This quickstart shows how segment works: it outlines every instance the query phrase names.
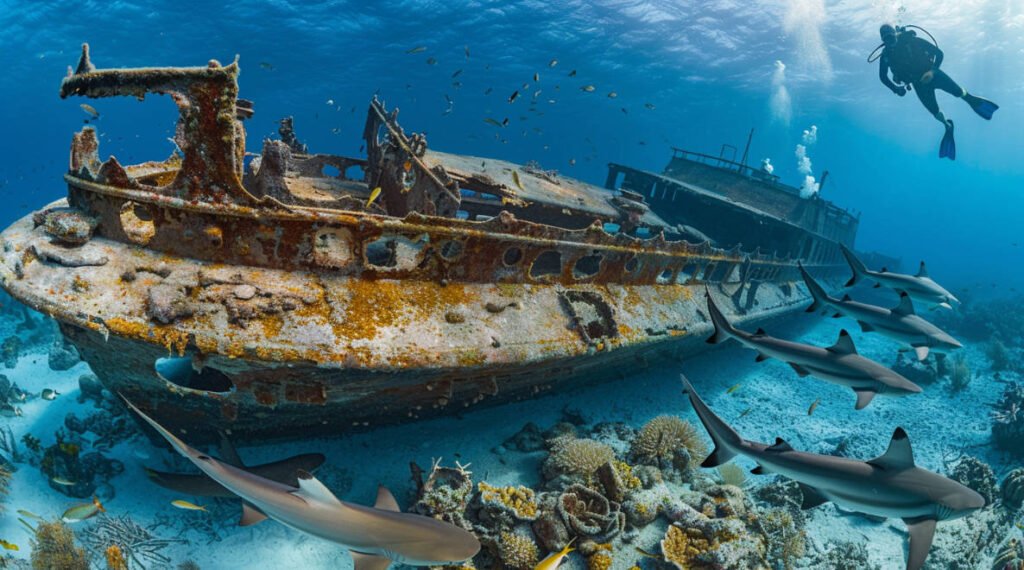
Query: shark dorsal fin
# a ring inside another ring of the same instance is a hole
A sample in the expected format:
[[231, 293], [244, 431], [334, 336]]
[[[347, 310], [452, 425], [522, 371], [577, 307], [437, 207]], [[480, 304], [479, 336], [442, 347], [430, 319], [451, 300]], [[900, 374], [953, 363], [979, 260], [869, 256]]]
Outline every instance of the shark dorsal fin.
[[842, 301], [847, 302], [852, 300], [852, 297], [848, 294], [844, 294], [844, 295], [841, 300]]
[[218, 431], [220, 441], [219, 444], [221, 459], [224, 462], [232, 466], [239, 468], [243, 468], [245, 467], [237, 451], [237, 450], [228, 438], [226, 433], [222, 431]]
[[880, 273], [887, 273], [888, 271], [886, 267], [882, 267], [879, 272]]
[[379, 485], [378, 488], [377, 497], [373, 508], [397, 512], [401, 512], [398, 504], [392, 493], [383, 485]]
[[918, 273], [917, 272], [916, 277], [921, 278], [929, 278], [929, 274], [927, 270], [925, 262], [921, 260]]
[[327, 503], [340, 504], [340, 500], [336, 498], [332, 492], [309, 472], [302, 470], [298, 470], [297, 473], [298, 490], [291, 493], [306, 500]]
[[900, 292], [900, 303], [891, 311], [901, 315], [915, 315], [916, 313], [911, 299], [906, 292]]
[[759, 328], [755, 331], [754, 335], [757, 336], [763, 336], [767, 334], [765, 330], [763, 328]]
[[839, 336], [835, 344], [828, 348], [829, 351], [839, 354], [856, 354], [857, 352], [854, 344], [848, 332], [844, 329], [840, 331]]
[[245, 527], [257, 524], [267, 519], [267, 515], [255, 507], [246, 502], [243, 502], [242, 507], [242, 515], [239, 522], [239, 526]]
[[905, 431], [901, 428], [897, 428], [893, 435], [887, 451], [882, 455], [867, 462], [877, 467], [887, 470], [897, 470], [910, 468], [914, 466], [913, 452], [909, 438]]
[[781, 438], [777, 437], [775, 443], [771, 446], [766, 449], [766, 451], [771, 452], [776, 452], [793, 451], [793, 449], [786, 441]]

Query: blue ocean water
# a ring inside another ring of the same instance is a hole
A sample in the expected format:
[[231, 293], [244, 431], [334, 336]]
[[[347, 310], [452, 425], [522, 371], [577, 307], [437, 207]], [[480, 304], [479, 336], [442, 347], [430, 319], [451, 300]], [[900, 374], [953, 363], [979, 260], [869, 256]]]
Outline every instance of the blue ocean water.
[[[660, 172], [675, 146], [717, 155], [725, 143], [742, 149], [752, 128], [751, 164], [769, 158], [782, 179], [798, 187], [805, 180], [795, 149], [803, 144], [816, 180], [830, 172], [820, 195], [861, 214], [857, 247], [902, 258], [906, 270], [927, 259], [932, 277], [972, 300], [1015, 296], [1024, 281], [1019, 221], [1024, 212], [1023, 112], [1018, 104], [1024, 85], [1024, 6], [1017, 2], [756, 1], [374, 2], [1, 2], [0, 39], [5, 65], [0, 77], [4, 131], [0, 167], [0, 228], [65, 195], [64, 174], [71, 135], [89, 118], [76, 100], [58, 98], [60, 80], [78, 61], [80, 43], [89, 42], [97, 67], [204, 66], [211, 58], [226, 63], [240, 57], [240, 96], [255, 101], [256, 116], [247, 122], [250, 152], [259, 152], [264, 138], [277, 138], [277, 119], [294, 115], [297, 135], [315, 151], [358, 156], [367, 105], [374, 93], [398, 109], [406, 131], [425, 132], [432, 149], [539, 165], [600, 186], [609, 161]], [[1016, 375], [1020, 338], [1004, 338], [1015, 359], [1010, 371], [994, 370], [983, 335], [965, 348], [976, 378], [964, 393], [937, 384], [914, 404], [887, 401], [870, 413], [854, 414], [850, 393], [798, 380], [784, 364], [753, 365], [753, 353], [732, 347], [700, 356], [687, 371], [718, 413], [736, 420], [747, 436], [764, 442], [781, 435], [799, 449], [823, 451], [853, 433], [859, 457], [881, 454], [896, 423], [908, 428], [927, 467], [940, 471], [952, 448], [982, 456], [1001, 478], [1020, 461], [988, 446], [989, 409]], [[449, 419], [331, 441], [310, 441], [345, 471], [339, 477], [354, 502], [371, 504], [377, 481], [409, 492], [407, 461], [427, 467], [433, 457], [464, 460], [491, 483], [537, 485], [541, 457], [492, 451], [530, 419], [546, 430], [570, 409], [583, 411], [588, 423], [624, 421], [637, 427], [661, 413], [690, 413], [671, 366], [638, 373], [635, 381], [466, 416], [468, 424]], [[866, 62], [883, 22], [920, 24], [936, 37], [946, 56], [942, 67], [968, 90], [1002, 105], [992, 121], [981, 120], [962, 102], [940, 93], [939, 104], [956, 123], [958, 154], [954, 162], [936, 157], [942, 128], [911, 95], [898, 99], [879, 83], [876, 66]], [[239, 559], [318, 568], [349, 567], [348, 555], [280, 526], [221, 533], [216, 541], [169, 545], [169, 559], [143, 560], [145, 567], [169, 567], [191, 556], [204, 568], [240, 568]], [[143, 103], [125, 98], [95, 101], [101, 156], [114, 155], [125, 165], [169, 156], [177, 111], [168, 97], [153, 97]], [[826, 546], [832, 539], [867, 543], [874, 563], [896, 569], [904, 556], [902, 528], [866, 526], [833, 511], [808, 526], [815, 545], [797, 566], [824, 568]], [[20, 544], [23, 558], [30, 546], [12, 511], [23, 507], [46, 517], [61, 513], [68, 501], [29, 479], [34, 468], [23, 467], [8, 497], [0, 538]], [[140, 453], [121, 449], [127, 471], [113, 482], [125, 489], [112, 512], [134, 513], [149, 525], [167, 512], [170, 496], [148, 497], [138, 456], [167, 457], [162, 451], [139, 442]], [[21, 384], [73, 393], [86, 364], [57, 374], [47, 368], [45, 346], [13, 366], [6, 376]], [[60, 400], [27, 404], [21, 418], [2, 418], [20, 435], [34, 432], [48, 444], [67, 412], [84, 413], [84, 405]], [[774, 330], [820, 345], [831, 345], [841, 325], [806, 317]], [[875, 335], [857, 335], [858, 349], [890, 365], [895, 349]], [[986, 539], [970, 569], [991, 563], [994, 549], [1014, 530]], [[251, 451], [267, 461], [305, 447], [291, 443]], [[650, 564], [643, 556], [617, 556], [615, 565]], [[820, 394], [823, 402], [813, 416], [804, 413]], [[502, 129], [484, 122], [487, 117], [510, 122]], [[636, 548], [657, 549], [647, 536]]]

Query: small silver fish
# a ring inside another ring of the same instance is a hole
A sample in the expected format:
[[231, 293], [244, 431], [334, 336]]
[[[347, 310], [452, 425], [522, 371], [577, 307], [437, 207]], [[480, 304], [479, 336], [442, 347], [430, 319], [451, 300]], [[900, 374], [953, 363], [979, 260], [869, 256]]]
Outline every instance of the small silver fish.
[[645, 108], [650, 109], [648, 110], [653, 110], [655, 109], [655, 105], [651, 103], [648, 102], [644, 104]]
[[76, 485], [76, 482], [67, 479], [62, 477], [57, 476], [52, 478], [51, 481], [56, 484], [62, 486], [72, 486]]
[[515, 90], [509, 97], [507, 102], [512, 103], [517, 99], [519, 95], [519, 90]]
[[92, 118], [97, 119], [100, 117], [100, 113], [92, 106], [86, 103], [81, 103], [80, 107], [84, 112], [92, 116]]
[[58, 391], [51, 389], [47, 388], [42, 390], [41, 394], [41, 398], [45, 400], [52, 401], [56, 399], [60, 394]]
[[540, 81], [539, 80], [539, 73], [534, 73], [533, 77], [533, 81], [536, 82]]
[[463, 70], [461, 68], [457, 70], [451, 75], [452, 80], [453, 79], [457, 77], [461, 74]]
[[436, 65], [437, 63], [437, 59], [431, 56], [426, 61], [427, 64], [430, 65]]
[[553, 59], [549, 62], [548, 66], [549, 68], [553, 68], [554, 67], [558, 64], [558, 60], [557, 59]]
[[613, 91], [607, 94], [607, 97], [612, 99], [617, 98], [617, 93]]
[[405, 51], [406, 54], [415, 54], [425, 52], [428, 48], [424, 46], [417, 46]]
[[820, 404], [821, 398], [818, 398], [811, 404], [806, 415], [811, 416], [818, 406]]
[[580, 87], [580, 89], [585, 92], [594, 92], [596, 88], [595, 87], [594, 85], [587, 85]]

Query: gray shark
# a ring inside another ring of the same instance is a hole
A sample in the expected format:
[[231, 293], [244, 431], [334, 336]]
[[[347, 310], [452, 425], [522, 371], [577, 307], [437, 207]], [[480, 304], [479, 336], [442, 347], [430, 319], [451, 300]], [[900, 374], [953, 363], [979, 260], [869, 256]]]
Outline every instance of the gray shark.
[[906, 292], [900, 292], [900, 304], [892, 309], [854, 301], [847, 295], [840, 299], [829, 296], [822, 286], [810, 276], [801, 264], [799, 269], [814, 300], [806, 312], [814, 312], [828, 307], [836, 311], [836, 317], [844, 315], [857, 321], [863, 332], [876, 331], [899, 342], [913, 350], [919, 360], [924, 360], [930, 352], [945, 353], [962, 348], [962, 344], [945, 332], [916, 314], [912, 301]]
[[727, 462], [737, 455], [745, 456], [759, 464], [752, 473], [776, 473], [798, 482], [803, 494], [802, 509], [809, 509], [828, 501], [850, 510], [876, 517], [901, 518], [907, 525], [910, 537], [907, 570], [919, 570], [925, 562], [933, 539], [937, 521], [954, 519], [966, 516], [985, 506], [985, 499], [978, 493], [959, 483], [915, 465], [910, 440], [902, 428], [896, 428], [885, 454], [871, 460], [864, 461], [797, 451], [779, 437], [772, 445], [746, 440], [709, 409], [685, 377], [681, 376], [684, 388], [694, 409], [715, 445], [715, 449], [703, 463], [702, 467], [714, 467]]
[[930, 278], [924, 262], [920, 263], [919, 271], [916, 275], [902, 274], [888, 271], [884, 268], [877, 272], [869, 270], [846, 246], [840, 244], [842, 252], [851, 268], [853, 275], [845, 286], [850, 287], [865, 278], [876, 283], [875, 288], [885, 286], [896, 291], [906, 292], [911, 298], [933, 309], [940, 308], [952, 309], [952, 304], [960, 304], [959, 300], [950, 292]]
[[716, 331], [706, 342], [714, 344], [733, 338], [745, 346], [759, 352], [756, 360], [760, 362], [769, 358], [776, 358], [789, 364], [800, 377], [811, 375], [830, 382], [853, 389], [857, 396], [856, 409], [860, 410], [867, 406], [877, 394], [898, 396], [922, 392], [921, 388], [901, 375], [878, 363], [858, 354], [852, 340], [846, 330], [842, 330], [836, 343], [832, 347], [824, 348], [784, 340], [769, 336], [760, 328], [753, 334], [738, 329], [731, 325], [714, 302], [711, 293], [707, 291], [708, 310]]
[[[221, 459], [232, 466], [244, 469], [260, 477], [294, 487], [298, 486], [297, 472], [302, 471], [312, 472], [322, 465], [326, 459], [323, 454], [315, 453], [302, 454], [274, 462], [245, 467], [235, 448], [223, 433], [221, 435]], [[155, 484], [189, 496], [227, 498], [237, 498], [236, 495], [214, 480], [203, 474], [172, 473], [145, 468], [146, 473]]]
[[475, 556], [481, 545], [473, 534], [454, 525], [428, 517], [400, 512], [396, 500], [386, 488], [379, 486], [375, 506], [371, 508], [338, 500], [319, 480], [307, 472], [298, 472], [298, 486], [294, 487], [264, 478], [211, 457], [189, 446], [125, 399], [127, 405], [164, 437], [177, 452], [191, 461], [205, 474], [243, 500], [242, 526], [256, 524], [269, 517], [295, 529], [349, 548], [357, 570], [385, 570], [393, 561], [415, 566], [438, 566], [459, 563]]

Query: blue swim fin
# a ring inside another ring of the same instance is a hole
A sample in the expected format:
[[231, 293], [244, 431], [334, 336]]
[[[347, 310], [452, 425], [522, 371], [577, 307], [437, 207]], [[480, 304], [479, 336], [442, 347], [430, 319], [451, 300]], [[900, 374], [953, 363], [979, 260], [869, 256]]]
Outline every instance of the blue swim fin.
[[978, 115], [987, 120], [991, 120], [992, 116], [995, 111], [999, 109], [998, 105], [986, 99], [969, 94], [965, 94], [963, 98], [972, 108]]
[[951, 160], [955, 160], [956, 152], [953, 123], [950, 119], [947, 123], [946, 131], [940, 143], [939, 154], [939, 158], [948, 158]]

